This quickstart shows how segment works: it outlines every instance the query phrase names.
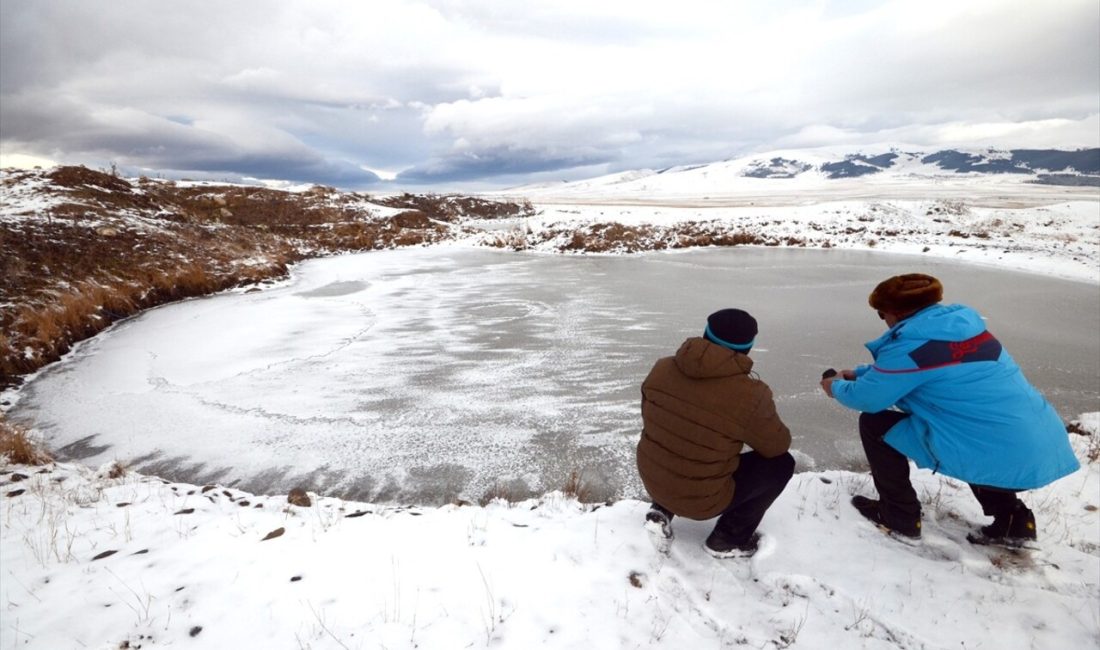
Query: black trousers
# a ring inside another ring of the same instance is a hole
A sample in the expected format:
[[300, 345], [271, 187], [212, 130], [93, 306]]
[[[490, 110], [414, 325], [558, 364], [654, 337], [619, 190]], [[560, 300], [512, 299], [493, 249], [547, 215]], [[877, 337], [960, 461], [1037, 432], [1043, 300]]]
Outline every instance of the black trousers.
[[[883, 436], [896, 424], [910, 415], [895, 411], [883, 411], [875, 413], [861, 413], [859, 420], [860, 435], [876, 489], [887, 521], [896, 517], [909, 521], [920, 517], [920, 504], [909, 477], [909, 459], [882, 440]], [[972, 492], [988, 516], [1006, 515], [1025, 505], [1017, 498], [1015, 490], [973, 484], [969, 484]]]
[[[774, 458], [767, 458], [754, 451], [741, 453], [738, 469], [732, 475], [736, 484], [733, 500], [720, 514], [713, 533], [735, 545], [741, 545], [749, 541], [768, 509], [783, 490], [792, 476], [795, 466], [795, 459], [788, 452]], [[652, 506], [662, 511], [671, 520], [674, 514], [656, 502]]]
[[733, 500], [720, 515], [715, 527], [715, 534], [737, 546], [748, 542], [756, 530], [768, 509], [784, 489], [794, 472], [795, 461], [789, 452], [772, 458], [767, 458], [754, 451], [741, 454], [738, 468], [734, 473], [735, 488]]

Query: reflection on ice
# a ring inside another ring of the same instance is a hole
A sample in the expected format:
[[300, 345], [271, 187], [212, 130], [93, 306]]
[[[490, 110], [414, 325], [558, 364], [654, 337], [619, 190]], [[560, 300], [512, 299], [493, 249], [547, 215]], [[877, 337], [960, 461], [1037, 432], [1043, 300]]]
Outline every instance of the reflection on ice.
[[303, 297], [337, 297], [356, 293], [365, 289], [369, 285], [365, 282], [357, 281], [337, 281], [317, 288], [298, 292], [295, 295]]
[[578, 470], [595, 498], [641, 495], [632, 457], [639, 426], [639, 384], [657, 357], [673, 353], [686, 336], [697, 335], [707, 313], [722, 306], [742, 306], [761, 322], [756, 370], [773, 387], [781, 414], [791, 427], [800, 464], [823, 468], [861, 464], [853, 415], [818, 394], [820, 369], [865, 361], [862, 342], [876, 336], [881, 325], [866, 305], [866, 294], [880, 279], [899, 272], [926, 271], [944, 279], [948, 301], [969, 302], [984, 311], [992, 329], [1066, 418], [1096, 408], [1099, 310], [1094, 286], [907, 257], [855, 252], [733, 249], [616, 257], [531, 255], [493, 251], [433, 248], [352, 255], [304, 263], [289, 284], [260, 293], [225, 295], [160, 308], [113, 328], [26, 386], [11, 416], [35, 421], [63, 454], [95, 464], [117, 459], [169, 478], [230, 483], [253, 491], [284, 492], [296, 484], [357, 499], [428, 503], [477, 499], [492, 491], [517, 496], [559, 488]]

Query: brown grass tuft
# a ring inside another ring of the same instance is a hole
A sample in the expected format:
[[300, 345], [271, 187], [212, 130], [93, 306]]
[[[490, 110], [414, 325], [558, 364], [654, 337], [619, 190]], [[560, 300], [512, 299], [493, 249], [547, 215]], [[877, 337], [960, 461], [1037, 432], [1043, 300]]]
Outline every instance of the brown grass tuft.
[[1086, 429], [1077, 421], [1072, 421], [1065, 426], [1068, 434], [1088, 437], [1089, 443], [1086, 452], [1086, 457], [1089, 463], [1095, 463], [1100, 460], [1100, 436], [1093, 435], [1090, 431]]
[[566, 496], [572, 497], [583, 503], [589, 501], [590, 494], [590, 490], [579, 471], [573, 470], [560, 491]]
[[127, 468], [121, 461], [115, 460], [107, 470], [106, 477], [110, 479], [118, 479], [124, 477], [127, 473]]
[[506, 486], [499, 484], [494, 484], [478, 499], [478, 504], [483, 507], [498, 499], [501, 499], [509, 503], [514, 503], [519, 500], [514, 492]]
[[0, 414], [0, 456], [5, 457], [8, 463], [23, 465], [42, 465], [52, 461], [52, 457], [41, 449], [30, 439], [26, 430], [22, 427], [8, 421]]

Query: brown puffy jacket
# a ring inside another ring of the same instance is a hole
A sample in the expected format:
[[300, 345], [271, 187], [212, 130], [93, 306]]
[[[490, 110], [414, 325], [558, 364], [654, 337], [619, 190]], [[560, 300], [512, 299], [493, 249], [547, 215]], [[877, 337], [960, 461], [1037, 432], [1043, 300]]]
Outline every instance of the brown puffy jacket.
[[674, 357], [659, 359], [642, 385], [643, 432], [637, 450], [637, 464], [642, 481], [653, 500], [677, 515], [699, 520], [715, 517], [731, 503], [735, 488], [732, 475], [739, 465], [739, 457], [745, 443], [764, 457], [776, 457], [788, 451], [791, 440], [790, 433], [777, 414], [771, 391], [765, 383], [749, 374], [753, 365], [752, 358], [697, 337], [686, 339]]

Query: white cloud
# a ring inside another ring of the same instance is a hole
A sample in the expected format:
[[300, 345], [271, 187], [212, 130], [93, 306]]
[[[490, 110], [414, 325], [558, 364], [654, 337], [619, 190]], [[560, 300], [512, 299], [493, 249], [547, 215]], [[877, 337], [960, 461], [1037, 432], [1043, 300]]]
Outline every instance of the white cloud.
[[10, 167], [28, 169], [38, 167], [48, 168], [58, 164], [53, 159], [16, 153], [12, 153], [0, 152], [0, 168], [8, 168]]
[[316, 161], [367, 169], [445, 169], [488, 176], [519, 169], [566, 171], [561, 165], [604, 165], [616, 169], [696, 162], [801, 141], [859, 142], [896, 133], [961, 145], [1020, 137], [1035, 146], [1060, 146], [1077, 136], [1096, 142], [1080, 125], [1100, 111], [1100, 15], [1093, 0], [1036, 3], [1019, 0], [751, 2], [685, 0], [681, 2], [545, 0], [509, 4], [482, 0], [394, 0], [386, 3], [211, 1], [164, 5], [128, 0], [96, 5], [46, 0], [0, 5], [0, 97], [6, 110], [0, 132], [4, 149], [80, 162], [106, 158], [138, 166], [262, 160], [264, 171], [284, 157], [289, 170], [316, 170]]

